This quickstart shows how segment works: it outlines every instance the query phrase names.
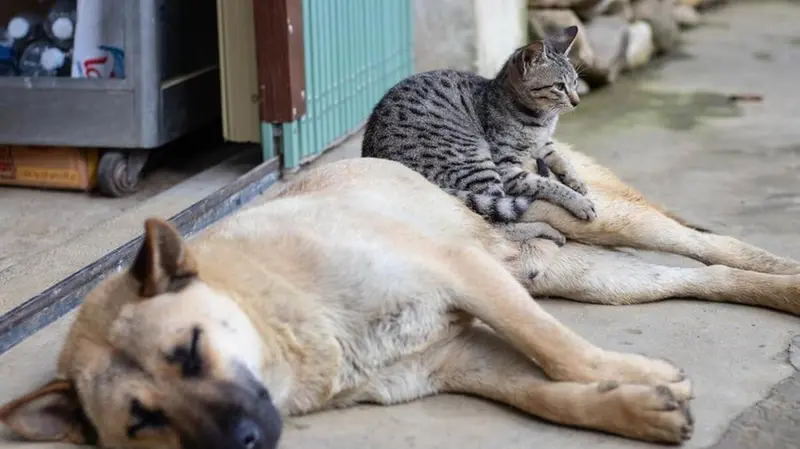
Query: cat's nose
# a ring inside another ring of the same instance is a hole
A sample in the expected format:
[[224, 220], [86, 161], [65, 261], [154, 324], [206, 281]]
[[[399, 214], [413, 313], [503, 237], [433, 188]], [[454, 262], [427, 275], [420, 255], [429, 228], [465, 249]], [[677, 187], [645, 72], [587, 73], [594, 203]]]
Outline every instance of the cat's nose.
[[570, 102], [573, 107], [575, 107], [580, 103], [580, 99], [577, 93], [573, 92], [569, 94], [569, 96]]

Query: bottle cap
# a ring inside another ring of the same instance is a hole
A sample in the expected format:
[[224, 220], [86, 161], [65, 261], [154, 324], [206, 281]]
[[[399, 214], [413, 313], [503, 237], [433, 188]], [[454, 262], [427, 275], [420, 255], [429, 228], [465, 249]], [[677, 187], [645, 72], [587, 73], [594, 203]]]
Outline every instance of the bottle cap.
[[13, 39], [20, 39], [24, 38], [30, 33], [31, 25], [27, 19], [23, 17], [14, 17], [9, 22], [7, 31], [9, 36]]
[[40, 58], [40, 65], [46, 70], [56, 70], [60, 68], [64, 65], [65, 59], [65, 53], [58, 48], [50, 47], [43, 51]]
[[51, 31], [54, 37], [61, 40], [68, 40], [73, 38], [74, 30], [74, 25], [71, 19], [64, 17], [60, 17], [54, 21], [51, 27]]

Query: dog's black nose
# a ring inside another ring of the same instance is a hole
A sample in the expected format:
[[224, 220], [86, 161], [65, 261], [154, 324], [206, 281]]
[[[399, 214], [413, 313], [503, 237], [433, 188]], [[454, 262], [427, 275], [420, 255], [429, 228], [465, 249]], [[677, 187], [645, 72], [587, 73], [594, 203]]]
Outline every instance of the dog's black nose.
[[257, 424], [253, 421], [249, 419], [243, 419], [235, 426], [233, 436], [238, 445], [237, 449], [256, 449], [260, 447], [263, 441], [263, 436]]

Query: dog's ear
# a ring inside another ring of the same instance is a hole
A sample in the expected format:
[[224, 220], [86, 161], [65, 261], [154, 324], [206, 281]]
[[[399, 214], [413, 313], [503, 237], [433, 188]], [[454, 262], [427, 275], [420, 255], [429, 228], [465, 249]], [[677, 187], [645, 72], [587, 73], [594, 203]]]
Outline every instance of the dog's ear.
[[151, 297], [168, 292], [174, 292], [183, 288], [192, 280], [197, 277], [197, 266], [185, 243], [177, 229], [167, 221], [157, 218], [148, 218], [145, 223], [145, 231], [143, 244], [132, 265], [130, 271], [131, 275], [141, 284], [139, 294], [143, 297]]
[[58, 442], [77, 444], [92, 444], [96, 439], [93, 428], [90, 424], [79, 403], [76, 392], [71, 382], [63, 380], [54, 380], [41, 388], [0, 407], [0, 420], [14, 432], [21, 437], [29, 441]]

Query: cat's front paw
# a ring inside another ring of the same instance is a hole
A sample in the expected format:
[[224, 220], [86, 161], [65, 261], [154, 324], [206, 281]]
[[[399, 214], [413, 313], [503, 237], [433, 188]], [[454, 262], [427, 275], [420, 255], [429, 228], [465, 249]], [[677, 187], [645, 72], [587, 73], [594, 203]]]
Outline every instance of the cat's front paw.
[[585, 196], [588, 192], [588, 188], [586, 184], [581, 180], [571, 173], [567, 173], [562, 177], [560, 177], [560, 181], [565, 185], [578, 193]]
[[590, 199], [584, 196], [577, 196], [562, 206], [573, 214], [576, 218], [587, 221], [592, 221], [596, 219], [597, 215], [594, 204]]

